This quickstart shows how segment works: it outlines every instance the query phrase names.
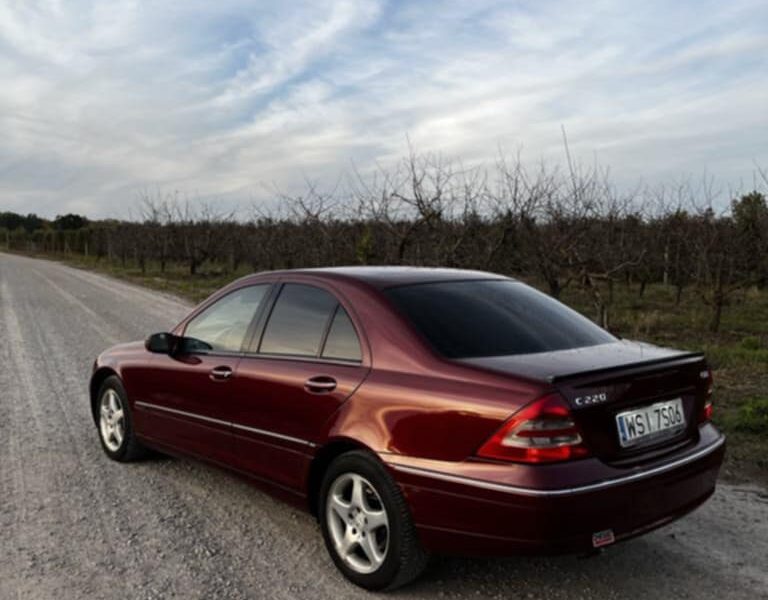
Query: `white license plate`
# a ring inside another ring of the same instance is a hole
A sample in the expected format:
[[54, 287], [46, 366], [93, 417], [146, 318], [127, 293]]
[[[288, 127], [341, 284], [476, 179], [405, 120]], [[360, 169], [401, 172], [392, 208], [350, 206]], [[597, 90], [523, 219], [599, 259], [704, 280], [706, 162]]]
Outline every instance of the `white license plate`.
[[685, 418], [680, 397], [670, 400], [656, 403], [640, 408], [623, 412], [616, 415], [616, 422], [619, 436], [620, 446], [625, 447], [632, 446], [654, 438], [668, 437], [685, 429]]

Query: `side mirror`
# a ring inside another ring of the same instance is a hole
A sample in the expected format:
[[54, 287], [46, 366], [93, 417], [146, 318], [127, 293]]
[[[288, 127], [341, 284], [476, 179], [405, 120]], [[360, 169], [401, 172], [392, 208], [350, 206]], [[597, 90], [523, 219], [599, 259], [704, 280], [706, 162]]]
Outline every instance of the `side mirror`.
[[145, 342], [145, 346], [148, 351], [155, 353], [167, 354], [172, 355], [178, 346], [179, 337], [170, 333], [161, 332], [153, 334], [148, 337]]

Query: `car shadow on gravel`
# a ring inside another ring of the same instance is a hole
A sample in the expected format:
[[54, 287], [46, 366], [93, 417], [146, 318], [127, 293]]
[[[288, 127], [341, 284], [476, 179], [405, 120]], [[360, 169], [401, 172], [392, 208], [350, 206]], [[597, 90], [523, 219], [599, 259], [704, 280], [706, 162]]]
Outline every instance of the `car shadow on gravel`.
[[[636, 540], [628, 543], [638, 545], [612, 548], [602, 553], [586, 556], [567, 555], [551, 557], [517, 556], [502, 558], [471, 558], [440, 556], [433, 557], [429, 567], [422, 578], [402, 593], [405, 598], [413, 594], [427, 596], [453, 596], [476, 595], [502, 598], [563, 597], [572, 598], [590, 592], [603, 598], [623, 596], [621, 589], [631, 580], [656, 579], [658, 575], [658, 567], [651, 567], [652, 572], [646, 575], [642, 572], [649, 553], [654, 554], [661, 564], [669, 559], [651, 545]], [[616, 587], [617, 580], [621, 580], [626, 583]]]
[[[661, 530], [644, 537], [625, 542], [588, 556], [566, 555], [550, 557], [467, 558], [453, 557], [434, 557], [424, 576], [409, 588], [395, 595], [399, 597], [429, 597], [548, 598], [636, 598], [691, 597], [709, 597], [714, 586], [718, 586], [718, 574], [707, 569], [706, 562], [686, 554], [686, 544], [678, 543], [680, 532]], [[731, 589], [735, 597], [746, 597]]]

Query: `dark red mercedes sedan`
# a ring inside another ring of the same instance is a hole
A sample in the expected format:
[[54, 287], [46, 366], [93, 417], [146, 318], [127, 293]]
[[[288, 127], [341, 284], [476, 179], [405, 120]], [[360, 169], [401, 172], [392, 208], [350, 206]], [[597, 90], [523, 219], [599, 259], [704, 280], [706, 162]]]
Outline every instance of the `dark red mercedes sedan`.
[[589, 551], [652, 530], [693, 510], [713, 493], [725, 448], [724, 438], [711, 423], [712, 376], [703, 356], [618, 339], [557, 301], [515, 280], [488, 273], [445, 269], [352, 267], [260, 273], [236, 281], [202, 303], [171, 332], [154, 334], [145, 341], [117, 346], [98, 356], [90, 384], [92, 412], [106, 454], [119, 462], [137, 459], [149, 448], [172, 454], [189, 455], [230, 468], [317, 516], [329, 553], [342, 573], [354, 583], [371, 589], [392, 588], [412, 580], [422, 571], [430, 552], [468, 555]]

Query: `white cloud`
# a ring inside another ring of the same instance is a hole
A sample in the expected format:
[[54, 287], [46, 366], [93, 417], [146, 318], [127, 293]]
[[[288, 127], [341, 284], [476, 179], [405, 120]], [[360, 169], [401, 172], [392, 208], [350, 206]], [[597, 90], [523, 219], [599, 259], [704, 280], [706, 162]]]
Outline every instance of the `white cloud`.
[[472, 162], [493, 161], [499, 146], [514, 148], [522, 144], [529, 159], [562, 159], [561, 125], [566, 126], [573, 154], [608, 163], [619, 184], [630, 185], [640, 179], [653, 184], [705, 171], [720, 178], [725, 186], [749, 185], [754, 160], [767, 165], [768, 7], [758, 0], [622, 3], [603, 0], [574, 8], [565, 2], [435, 1], [404, 3], [365, 0], [289, 3], [190, 0], [181, 3], [79, 0], [68, 1], [0, 0], [0, 210], [36, 211], [49, 216], [68, 211], [125, 216], [141, 190], [153, 187], [222, 200], [229, 207], [267, 199], [266, 185], [289, 190], [309, 176], [332, 185], [346, 168], [392, 162], [406, 151], [406, 134], [418, 150], [443, 152]]
[[354, 0], [340, 0], [335, 2], [297, 10], [291, 13], [272, 15], [257, 23], [256, 34], [261, 46], [266, 48], [250, 53], [248, 64], [237, 73], [221, 95], [216, 97], [215, 101], [226, 106], [233, 101], [271, 92], [279, 85], [304, 74], [307, 67], [319, 59], [330, 55], [343, 41], [344, 36], [366, 27], [374, 21], [379, 11], [377, 3]]

